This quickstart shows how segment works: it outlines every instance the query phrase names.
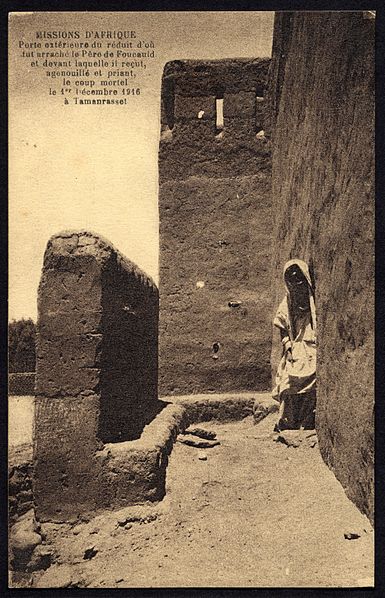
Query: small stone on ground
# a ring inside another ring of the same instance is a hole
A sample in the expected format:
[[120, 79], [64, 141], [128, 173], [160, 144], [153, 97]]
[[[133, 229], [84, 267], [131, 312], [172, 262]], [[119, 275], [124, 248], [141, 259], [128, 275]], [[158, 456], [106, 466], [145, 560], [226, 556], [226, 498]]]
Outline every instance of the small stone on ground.
[[71, 586], [73, 583], [73, 579], [74, 571], [72, 567], [68, 565], [53, 565], [42, 574], [41, 576], [34, 580], [33, 587], [36, 588], [65, 588]]
[[178, 441], [189, 446], [200, 448], [211, 448], [216, 446], [221, 443], [217, 440], [210, 440], [200, 439], [198, 440], [196, 436], [184, 434], [178, 436]]
[[197, 427], [190, 427], [185, 430], [184, 434], [189, 434], [200, 437], [201, 438], [209, 440], [213, 440], [216, 439], [216, 433], [212, 431]]
[[280, 432], [273, 438], [275, 442], [280, 442], [290, 447], [298, 448], [300, 446], [314, 448], [318, 442], [315, 430], [303, 430], [284, 430]]

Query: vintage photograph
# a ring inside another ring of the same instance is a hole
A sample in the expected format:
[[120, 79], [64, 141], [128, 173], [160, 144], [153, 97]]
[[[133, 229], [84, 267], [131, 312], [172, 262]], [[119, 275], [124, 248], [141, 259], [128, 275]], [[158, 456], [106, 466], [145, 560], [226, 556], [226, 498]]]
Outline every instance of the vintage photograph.
[[8, 410], [9, 588], [374, 588], [374, 337], [375, 11], [323, 11], [13, 12], [9, 14], [9, 303]]

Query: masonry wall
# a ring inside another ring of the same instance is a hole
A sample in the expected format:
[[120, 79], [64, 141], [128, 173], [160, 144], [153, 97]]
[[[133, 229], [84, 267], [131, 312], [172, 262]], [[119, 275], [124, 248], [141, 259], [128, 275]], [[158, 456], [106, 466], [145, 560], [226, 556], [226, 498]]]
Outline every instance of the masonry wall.
[[[269, 145], [263, 135], [264, 117], [264, 97], [269, 59], [250, 60], [196, 61], [174, 61], [165, 66], [162, 85], [162, 126], [159, 156], [160, 270], [159, 389], [161, 395], [265, 389], [270, 385], [269, 363], [271, 328], [270, 252], [271, 232], [271, 166]], [[218, 100], [223, 100], [224, 127], [217, 126]]]
[[335, 473], [351, 499], [373, 520], [373, 512], [374, 292], [374, 21], [362, 12], [337, 12], [301, 13], [278, 13], [276, 17], [270, 83], [271, 126], [268, 132], [273, 142], [273, 193], [276, 215], [273, 257], [273, 272], [275, 283], [275, 306], [283, 295], [282, 270], [286, 259], [297, 257], [310, 261], [316, 283], [317, 333], [317, 429], [322, 456]]
[[90, 233], [79, 231], [59, 234], [51, 238], [47, 246], [38, 296], [37, 357], [34, 433], [34, 494], [38, 517], [44, 519], [67, 520], [105, 505], [110, 499], [102, 469], [103, 459], [101, 453], [105, 443], [132, 440], [139, 437], [146, 423], [152, 420], [158, 410], [157, 381], [158, 291], [152, 281], [104, 240]]

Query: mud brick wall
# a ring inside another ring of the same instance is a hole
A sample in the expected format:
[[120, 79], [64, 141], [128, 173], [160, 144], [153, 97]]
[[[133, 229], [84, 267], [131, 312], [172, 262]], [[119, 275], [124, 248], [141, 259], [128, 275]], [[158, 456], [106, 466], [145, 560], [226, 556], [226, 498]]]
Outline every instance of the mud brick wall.
[[134, 265], [120, 255], [109, 243], [90, 233], [79, 231], [59, 234], [51, 238], [46, 249], [38, 299], [36, 398], [34, 430], [34, 493], [39, 517], [47, 518], [54, 517], [65, 519], [77, 512], [90, 510], [103, 501], [106, 493], [101, 476], [101, 464], [98, 452], [106, 442], [114, 442], [139, 438], [145, 424], [152, 419], [157, 408], [157, 368], [158, 292], [153, 282]]
[[10, 373], [8, 376], [8, 395], [16, 395], [20, 396], [33, 395], [35, 386], [35, 372], [30, 372], [26, 373]]
[[[160, 271], [160, 306], [159, 387], [161, 395], [265, 389], [270, 385], [271, 291], [270, 287], [271, 233], [271, 162], [269, 145], [263, 137], [265, 86], [270, 59], [250, 60], [192, 61], [174, 61], [165, 65], [162, 84], [162, 125], [159, 155]], [[224, 128], [218, 126], [219, 100], [223, 100]]]
[[269, 97], [272, 101], [271, 133], [273, 142], [273, 193], [276, 209], [274, 249], [275, 306], [283, 295], [282, 270], [286, 260], [293, 257], [303, 258], [311, 264], [315, 279], [318, 334], [317, 387], [317, 429], [322, 456], [335, 473], [349, 496], [373, 520], [373, 493], [374, 279], [374, 22], [361, 12], [303, 13], [276, 14]]

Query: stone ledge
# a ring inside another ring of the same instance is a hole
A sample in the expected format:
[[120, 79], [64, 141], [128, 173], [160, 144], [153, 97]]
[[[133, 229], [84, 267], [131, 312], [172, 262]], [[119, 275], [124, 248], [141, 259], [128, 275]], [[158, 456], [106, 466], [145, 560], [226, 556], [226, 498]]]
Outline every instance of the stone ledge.
[[213, 420], [224, 421], [239, 420], [256, 413], [256, 411], [267, 414], [274, 411], [278, 410], [278, 403], [271, 398], [271, 393], [267, 392], [258, 393], [248, 392], [243, 392], [239, 393], [213, 394], [184, 395], [168, 397], [175, 404], [182, 405], [186, 409], [189, 421], [189, 425], [201, 421], [206, 421]]
[[166, 471], [169, 457], [178, 434], [186, 429], [190, 424], [210, 420], [224, 421], [237, 420], [253, 415], [258, 422], [271, 412], [278, 410], [278, 404], [271, 399], [270, 393], [239, 393], [237, 394], [190, 395], [174, 397], [166, 397], [169, 403], [144, 430], [141, 436], [138, 440], [106, 444], [100, 453], [106, 478], [108, 493], [108, 508], [120, 508], [140, 502], [161, 500], [165, 495]]
[[145, 427], [141, 436], [138, 440], [106, 444], [100, 453], [100, 457], [103, 461], [103, 467], [109, 495], [109, 508], [119, 508], [140, 502], [161, 500], [165, 494], [165, 483], [168, 458], [178, 433], [187, 427], [186, 411], [182, 406], [169, 404], [156, 417], [152, 422]]
[[[164, 498], [168, 459], [178, 434], [182, 432], [191, 424], [206, 421], [227, 421], [243, 419], [248, 416], [254, 415], [256, 423], [270, 413], [278, 410], [278, 403], [272, 399], [270, 393], [242, 393], [187, 395], [162, 398], [166, 405], [150, 424], [145, 426], [141, 436], [137, 440], [105, 444], [102, 450], [96, 454], [100, 463], [105, 491], [104, 506], [96, 510], [115, 510], [141, 503], [158, 501]], [[32, 447], [28, 444], [12, 451], [9, 456], [9, 470], [12, 476], [14, 471], [27, 472], [28, 484], [32, 473]]]

